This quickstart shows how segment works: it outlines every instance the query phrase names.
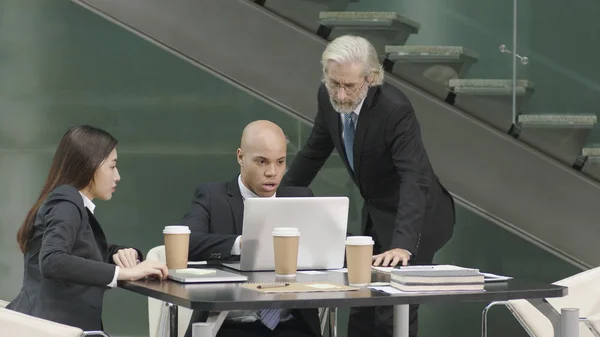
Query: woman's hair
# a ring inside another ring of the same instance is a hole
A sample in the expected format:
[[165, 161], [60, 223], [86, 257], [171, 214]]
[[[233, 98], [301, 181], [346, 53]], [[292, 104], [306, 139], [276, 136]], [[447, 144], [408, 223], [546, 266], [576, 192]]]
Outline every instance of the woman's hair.
[[363, 65], [364, 69], [364, 75], [367, 76], [373, 73], [373, 79], [369, 86], [377, 86], [382, 85], [384, 78], [384, 72], [382, 67], [379, 62], [377, 52], [371, 43], [364, 38], [357, 36], [345, 35], [335, 39], [328, 44], [322, 55], [323, 76], [327, 74], [327, 66], [329, 61], [334, 61], [338, 63], [357, 62]]
[[49, 172], [39, 197], [28, 213], [17, 234], [17, 241], [23, 254], [27, 251], [29, 241], [33, 233], [33, 225], [39, 208], [48, 196], [57, 186], [67, 184], [81, 191], [93, 181], [95, 172], [117, 145], [117, 140], [106, 131], [87, 125], [71, 127], [62, 138], [54, 155]]

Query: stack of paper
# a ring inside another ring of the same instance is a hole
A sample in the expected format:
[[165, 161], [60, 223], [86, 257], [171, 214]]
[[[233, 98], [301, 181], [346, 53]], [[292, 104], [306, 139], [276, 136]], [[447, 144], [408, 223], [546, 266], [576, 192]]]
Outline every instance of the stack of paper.
[[435, 266], [410, 266], [392, 270], [390, 274], [390, 285], [402, 291], [430, 292], [441, 291], [480, 291], [484, 289], [484, 275], [480, 273], [478, 269], [466, 268], [448, 265], [437, 265]]
[[[513, 277], [501, 275], [494, 274], [492, 273], [480, 272], [484, 277], [486, 283], [489, 282], [502, 282], [507, 281], [513, 279]], [[383, 273], [390, 274], [392, 270], [399, 268], [414, 268], [415, 266], [411, 266], [407, 267], [371, 267], [375, 270], [381, 273]], [[455, 267], [457, 266], [444, 265], [443, 267], [447, 268], [448, 267]], [[416, 266], [417, 267], [426, 267], [424, 266]]]

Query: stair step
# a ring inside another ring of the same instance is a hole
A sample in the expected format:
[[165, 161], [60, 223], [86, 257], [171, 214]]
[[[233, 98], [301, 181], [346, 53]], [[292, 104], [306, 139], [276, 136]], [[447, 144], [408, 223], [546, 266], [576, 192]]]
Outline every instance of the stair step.
[[594, 157], [595, 161], [600, 161], [600, 144], [591, 144], [593, 145], [588, 145], [583, 148], [582, 151], [582, 155], [585, 156], [590, 157]]
[[414, 45], [410, 46], [385, 46], [385, 54], [388, 59], [398, 62], [441, 62], [445, 61], [466, 62], [475, 62], [480, 57], [477, 53], [461, 46], [425, 46]]
[[553, 127], [576, 128], [592, 128], [597, 122], [597, 116], [594, 114], [576, 114], [572, 115], [568, 114], [522, 114], [518, 116], [518, 123], [524, 127]]
[[417, 34], [420, 28], [420, 24], [406, 17], [400, 15], [394, 12], [351, 12], [347, 11], [337, 12], [328, 11], [319, 13], [319, 21], [321, 24], [330, 28], [339, 27], [348, 28], [379, 29], [409, 29], [412, 34]]
[[[511, 79], [453, 79], [449, 81], [449, 86], [456, 94], [481, 95], [512, 95], [513, 89], [513, 84]], [[517, 80], [515, 91], [517, 95], [524, 95], [532, 92], [535, 84], [531, 81], [527, 80]]]
[[478, 54], [461, 46], [422, 46], [416, 45], [410, 46], [386, 45], [385, 52], [384, 68], [389, 71], [427, 91], [445, 100], [447, 93], [449, 80], [454, 79], [464, 78], [472, 65], [478, 60]]
[[309, 1], [303, 0], [263, 0], [263, 6], [269, 10], [283, 17], [313, 33], [317, 32], [319, 24], [316, 19], [321, 11], [341, 11], [345, 10], [350, 2], [356, 2], [359, 0], [313, 0]]
[[319, 13], [319, 20], [320, 26], [317, 32], [318, 35], [328, 40], [332, 40], [342, 35], [348, 34], [362, 36], [370, 41], [379, 55], [384, 55], [386, 45], [404, 45], [410, 36], [419, 32], [420, 24], [395, 12], [338, 12], [328, 11]]

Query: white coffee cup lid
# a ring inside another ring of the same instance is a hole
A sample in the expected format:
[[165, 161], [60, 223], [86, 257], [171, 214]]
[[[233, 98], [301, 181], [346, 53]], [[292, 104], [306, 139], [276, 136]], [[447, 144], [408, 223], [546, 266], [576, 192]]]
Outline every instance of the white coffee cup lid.
[[274, 229], [272, 234], [275, 236], [300, 236], [300, 233], [298, 229], [293, 227], [279, 227]]
[[346, 238], [346, 245], [372, 245], [375, 243], [374, 242], [371, 236], [351, 236]]
[[163, 234], [190, 234], [191, 232], [188, 226], [178, 225], [174, 225], [172, 226], [165, 226], [164, 231], [163, 229]]

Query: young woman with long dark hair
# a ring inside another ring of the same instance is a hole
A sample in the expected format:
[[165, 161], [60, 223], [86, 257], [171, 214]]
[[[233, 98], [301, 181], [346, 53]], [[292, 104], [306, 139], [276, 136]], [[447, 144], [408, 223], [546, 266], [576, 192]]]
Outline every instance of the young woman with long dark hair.
[[140, 252], [136, 249], [108, 244], [103, 231], [94, 215], [93, 199], [110, 200], [120, 179], [117, 167], [117, 140], [106, 131], [85, 125], [70, 128], [63, 137], [55, 153], [47, 179], [37, 200], [29, 211], [17, 235], [17, 240], [24, 255], [24, 278], [20, 294], [6, 307], [19, 312], [88, 330], [102, 330], [101, 316], [104, 291], [115, 286], [118, 280], [135, 280], [147, 277], [166, 278], [168, 271], [164, 264], [154, 261], [144, 261]]

